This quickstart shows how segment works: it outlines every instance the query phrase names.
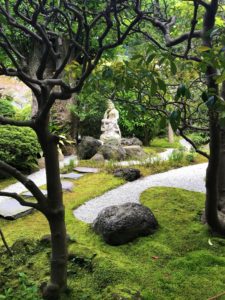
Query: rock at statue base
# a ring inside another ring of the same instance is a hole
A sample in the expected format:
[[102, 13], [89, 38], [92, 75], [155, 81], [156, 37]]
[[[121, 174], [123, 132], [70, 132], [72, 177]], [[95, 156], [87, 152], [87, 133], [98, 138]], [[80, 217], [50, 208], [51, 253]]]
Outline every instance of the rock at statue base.
[[122, 138], [121, 140], [121, 144], [124, 146], [131, 146], [135, 145], [142, 146], [143, 144], [141, 140], [135, 137], [131, 137], [133, 138]]
[[105, 160], [103, 155], [99, 153], [96, 153], [91, 159], [91, 160], [99, 162], [104, 162], [104, 160]]
[[121, 136], [119, 134], [115, 133], [104, 133], [100, 136], [100, 140], [104, 143], [103, 144], [107, 143], [120, 145], [121, 143]]
[[126, 152], [126, 158], [139, 159], [145, 159], [147, 155], [146, 154], [141, 147], [137, 145], [132, 145], [134, 146], [123, 146], [123, 148]]
[[86, 136], [81, 140], [81, 141], [78, 146], [77, 150], [78, 156], [81, 159], [89, 159], [93, 157], [98, 151], [98, 150], [102, 144], [100, 141], [92, 137]]
[[126, 152], [121, 145], [114, 145], [110, 143], [105, 143], [107, 144], [103, 144], [99, 149], [98, 153], [103, 155], [104, 159], [108, 160], [112, 160], [119, 161], [124, 160], [126, 156]]
[[114, 176], [118, 177], [123, 178], [127, 181], [133, 181], [139, 179], [141, 176], [140, 170], [139, 169], [131, 168], [120, 168], [118, 169], [117, 169], [113, 172]]
[[132, 241], [136, 238], [143, 236], [146, 236], [155, 232], [158, 226], [158, 222], [149, 208], [137, 203], [126, 203], [121, 205], [115, 206], [111, 206], [106, 208], [101, 211], [96, 219], [93, 224], [93, 228], [96, 233], [101, 235], [106, 243], [113, 245], [120, 245], [125, 244]]

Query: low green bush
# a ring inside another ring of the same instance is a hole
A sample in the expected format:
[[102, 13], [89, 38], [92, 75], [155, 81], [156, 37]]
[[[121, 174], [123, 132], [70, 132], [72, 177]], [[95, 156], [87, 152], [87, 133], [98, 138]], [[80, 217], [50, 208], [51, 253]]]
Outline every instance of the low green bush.
[[13, 126], [0, 126], [0, 160], [1, 160], [20, 170], [28, 173], [37, 168], [37, 155], [41, 150], [35, 134], [30, 128], [24, 128]]
[[182, 162], [184, 160], [185, 154], [183, 149], [179, 149], [177, 150], [178, 149], [174, 150], [173, 151], [169, 157], [169, 159], [168, 157], [169, 162]]

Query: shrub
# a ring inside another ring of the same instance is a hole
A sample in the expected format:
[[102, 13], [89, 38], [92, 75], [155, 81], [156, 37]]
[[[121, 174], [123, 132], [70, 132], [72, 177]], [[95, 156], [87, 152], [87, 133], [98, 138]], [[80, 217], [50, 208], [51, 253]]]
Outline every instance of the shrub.
[[174, 162], [179, 163], [183, 161], [184, 157], [184, 150], [180, 149], [181, 150], [173, 150], [173, 151], [169, 157], [169, 159], [168, 157], [169, 162]]
[[40, 151], [40, 147], [35, 134], [30, 128], [24, 128], [12, 126], [0, 126], [0, 160], [1, 160], [22, 171], [26, 172], [30, 172], [37, 167], [37, 155]]
[[31, 105], [29, 104], [25, 106], [21, 109], [17, 109], [16, 112], [15, 118], [18, 120], [24, 121], [25, 120], [29, 120], [31, 116]]
[[11, 101], [4, 97], [5, 98], [0, 98], [0, 115], [8, 118], [13, 118], [15, 115], [15, 109], [12, 104]]
[[205, 134], [204, 133], [200, 134], [196, 133], [192, 133], [194, 134], [190, 134], [189, 137], [194, 143], [197, 147], [203, 146], [204, 145], [208, 143], [209, 137]]

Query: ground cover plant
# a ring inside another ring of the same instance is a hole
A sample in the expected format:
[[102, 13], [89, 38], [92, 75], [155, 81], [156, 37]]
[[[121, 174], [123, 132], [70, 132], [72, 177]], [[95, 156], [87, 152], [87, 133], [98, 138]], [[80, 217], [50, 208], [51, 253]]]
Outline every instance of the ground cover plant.
[[[213, 236], [201, 222], [200, 218], [204, 205], [204, 194], [192, 192], [171, 188], [152, 188], [144, 192], [141, 197], [141, 203], [151, 208], [159, 221], [160, 229], [155, 235], [138, 239], [131, 243], [118, 247], [107, 246], [99, 236], [95, 235], [89, 225], [75, 219], [71, 211], [89, 198], [101, 193], [123, 182], [106, 174], [95, 174], [78, 180], [75, 192], [65, 194], [66, 214], [66, 221], [71, 240], [69, 247], [69, 258], [68, 275], [69, 289], [63, 299], [91, 299], [96, 300], [105, 299], [144, 299], [148, 300], [169, 299], [186, 299], [195, 300], [208, 298], [224, 291], [224, 269], [225, 257], [223, 249], [224, 243], [223, 239]], [[14, 253], [13, 260], [2, 253], [1, 276], [1, 299], [11, 299], [9, 287], [17, 290], [16, 299], [24, 295], [23, 299], [41, 299], [38, 293], [38, 285], [48, 278], [49, 272], [47, 265], [50, 253], [50, 244], [43, 239], [40, 243], [40, 238], [49, 232], [47, 223], [39, 212], [13, 222], [1, 221], [1, 225]], [[83, 189], [88, 181], [88, 187], [84, 194]], [[30, 225], [30, 231], [26, 233], [24, 229]], [[98, 193], [96, 189], [96, 183], [100, 187]], [[17, 231], [13, 230], [16, 225], [20, 229]], [[215, 279], [211, 285], [212, 275]], [[35, 224], [39, 224], [38, 228]]]

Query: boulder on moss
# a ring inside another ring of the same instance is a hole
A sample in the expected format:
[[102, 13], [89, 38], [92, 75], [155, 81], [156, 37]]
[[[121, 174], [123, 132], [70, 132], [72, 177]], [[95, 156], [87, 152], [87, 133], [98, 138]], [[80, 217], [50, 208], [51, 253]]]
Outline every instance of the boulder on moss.
[[105, 160], [103, 155], [100, 153], [96, 153], [91, 159], [91, 160], [99, 162], [103, 162]]
[[126, 180], [127, 181], [133, 181], [139, 179], [141, 177], [141, 173], [139, 169], [131, 168], [120, 168], [118, 169], [117, 169], [113, 172], [114, 176], [122, 178]]
[[158, 222], [149, 208], [137, 203], [126, 203], [121, 205], [107, 207], [100, 212], [93, 224], [93, 228], [96, 233], [101, 235], [106, 243], [113, 245], [120, 245], [125, 244], [133, 240], [138, 237], [146, 236], [155, 232], [158, 226]]
[[98, 150], [102, 144], [100, 141], [92, 137], [86, 136], [85, 136], [78, 145], [77, 152], [79, 158], [82, 159], [91, 159], [98, 151]]
[[104, 159], [108, 160], [112, 160], [119, 161], [124, 160], [126, 156], [126, 152], [121, 145], [115, 145], [110, 143], [106, 143], [101, 146], [98, 152], [98, 153], [103, 155]]
[[121, 144], [125, 146], [129, 146], [136, 145], [142, 146], [143, 144], [141, 140], [135, 137], [131, 137], [133, 138], [122, 138], [121, 140]]
[[147, 156], [143, 149], [142, 150], [141, 146], [137, 145], [134, 145], [130, 146], [124, 146], [123, 148], [126, 152], [126, 158], [141, 159], [145, 159]]

